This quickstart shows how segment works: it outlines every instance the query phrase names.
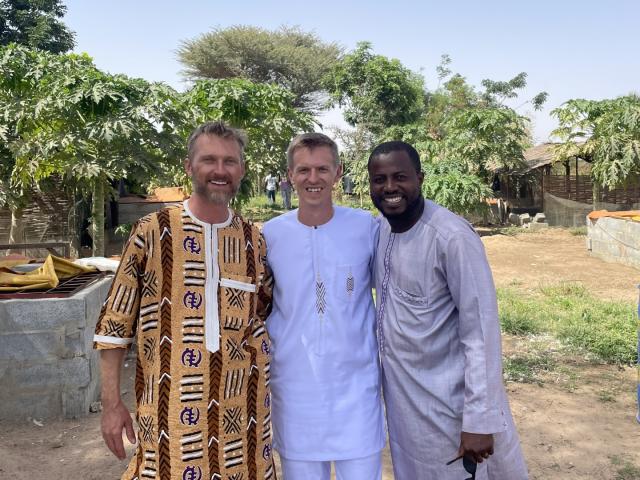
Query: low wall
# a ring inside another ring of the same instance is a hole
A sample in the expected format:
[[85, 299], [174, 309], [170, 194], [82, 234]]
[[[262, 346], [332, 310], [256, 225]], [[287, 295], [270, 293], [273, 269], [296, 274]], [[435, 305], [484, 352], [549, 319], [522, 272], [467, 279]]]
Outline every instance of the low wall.
[[[550, 226], [576, 227], [585, 227], [586, 217], [594, 209], [592, 204], [583, 203], [558, 197], [545, 192], [544, 197], [544, 211], [547, 221]], [[618, 211], [640, 209], [640, 203], [631, 205], [620, 205], [603, 202], [597, 204], [597, 210]]]
[[587, 219], [588, 234], [587, 237], [587, 247], [591, 254], [607, 261], [617, 262], [640, 268], [640, 222], [635, 222], [623, 219], [610, 217], [604, 217], [596, 220]]
[[88, 413], [90, 404], [98, 399], [99, 391], [99, 368], [98, 357], [92, 349], [92, 339], [97, 318], [111, 282], [111, 276], [97, 282], [71, 297], [58, 299], [21, 299], [0, 301], [0, 403], [0, 420], [20, 421], [28, 417], [36, 418], [79, 417]]

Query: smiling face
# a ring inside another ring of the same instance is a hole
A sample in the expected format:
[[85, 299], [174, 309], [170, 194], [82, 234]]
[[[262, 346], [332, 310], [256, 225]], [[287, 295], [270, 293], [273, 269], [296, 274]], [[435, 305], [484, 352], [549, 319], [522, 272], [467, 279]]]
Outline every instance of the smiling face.
[[306, 148], [299, 148], [294, 152], [292, 165], [288, 172], [291, 180], [298, 194], [300, 210], [304, 210], [309, 208], [320, 209], [326, 208], [330, 209], [332, 204], [332, 190], [342, 174], [342, 167], [336, 163], [333, 151], [328, 146], [320, 146], [312, 149]]
[[235, 195], [238, 190], [245, 171], [240, 148], [237, 142], [231, 138], [222, 138], [215, 135], [205, 134], [197, 138], [194, 147], [192, 157], [185, 160], [185, 168], [192, 181], [194, 195], [198, 195], [204, 200], [217, 205], [227, 205]]
[[382, 213], [385, 217], [400, 218], [406, 213], [408, 208], [414, 205], [420, 198], [422, 182], [424, 177], [422, 172], [417, 172], [407, 152], [399, 150], [380, 154], [374, 157], [369, 164], [370, 192], [373, 203]]

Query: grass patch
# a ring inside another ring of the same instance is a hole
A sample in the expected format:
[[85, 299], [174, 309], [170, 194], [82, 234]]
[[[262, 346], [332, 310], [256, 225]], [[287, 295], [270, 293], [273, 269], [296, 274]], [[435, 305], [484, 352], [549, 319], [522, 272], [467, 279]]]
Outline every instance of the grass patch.
[[523, 335], [538, 334], [545, 330], [544, 323], [535, 310], [535, 304], [525, 300], [523, 302], [523, 295], [515, 290], [501, 288], [497, 290], [500, 315], [500, 320], [503, 331], [515, 335]]
[[539, 353], [520, 355], [505, 358], [504, 363], [504, 371], [503, 375], [505, 380], [524, 383], [532, 383], [543, 384], [539, 374], [554, 371], [556, 365], [555, 361], [549, 356], [539, 351]]
[[561, 340], [566, 345], [589, 352], [606, 362], [622, 364], [633, 364], [637, 358], [637, 324], [634, 305], [629, 303], [600, 300], [592, 297], [582, 285], [574, 283], [565, 283], [557, 285], [541, 287], [537, 291], [524, 293], [508, 288], [498, 289], [500, 319], [503, 331], [516, 335], [526, 335], [542, 333], [549, 333]]
[[612, 391], [604, 389], [598, 392], [598, 398], [601, 402], [606, 403], [612, 403], [616, 401], [616, 394]]
[[[247, 219], [254, 222], [265, 222], [286, 212], [282, 205], [281, 200], [279, 196], [276, 197], [276, 203], [270, 204], [266, 196], [259, 196], [257, 197], [251, 197], [242, 207], [242, 215]], [[292, 207], [297, 209], [297, 200], [295, 206], [292, 198]]]
[[610, 460], [612, 464], [616, 469], [616, 475], [613, 480], [640, 480], [640, 468], [623, 457], [619, 456], [611, 456]]
[[525, 234], [534, 232], [529, 228], [524, 228], [520, 226], [510, 225], [512, 226], [501, 227], [495, 228], [491, 230], [491, 235], [499, 234], [509, 236], [515, 236], [519, 234]]

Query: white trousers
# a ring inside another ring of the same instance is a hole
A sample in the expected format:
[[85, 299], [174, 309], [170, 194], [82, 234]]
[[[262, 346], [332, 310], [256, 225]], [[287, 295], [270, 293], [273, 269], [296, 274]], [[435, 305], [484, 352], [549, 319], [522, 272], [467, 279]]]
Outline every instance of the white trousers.
[[382, 466], [381, 451], [376, 454], [363, 458], [333, 461], [302, 461], [286, 459], [281, 456], [280, 458], [284, 480], [330, 480], [331, 476], [331, 463], [335, 464], [336, 480], [381, 480], [382, 476]]

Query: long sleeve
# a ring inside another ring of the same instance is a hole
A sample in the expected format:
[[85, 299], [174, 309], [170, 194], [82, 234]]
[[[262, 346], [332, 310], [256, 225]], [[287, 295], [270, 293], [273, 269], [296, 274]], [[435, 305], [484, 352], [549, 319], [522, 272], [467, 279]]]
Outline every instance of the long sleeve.
[[124, 348], [133, 342], [137, 327], [141, 292], [141, 282], [144, 271], [146, 232], [147, 223], [136, 223], [122, 253], [121, 261], [114, 278], [107, 298], [104, 303], [96, 326], [94, 338], [94, 349]]
[[496, 296], [492, 276], [481, 241], [475, 233], [470, 231], [461, 233], [449, 239], [446, 250], [446, 275], [452, 298], [458, 310], [459, 318], [458, 332], [464, 351], [464, 378], [465, 384], [462, 431], [473, 433], [495, 433], [504, 431], [505, 427], [501, 406], [502, 378], [501, 340]]

